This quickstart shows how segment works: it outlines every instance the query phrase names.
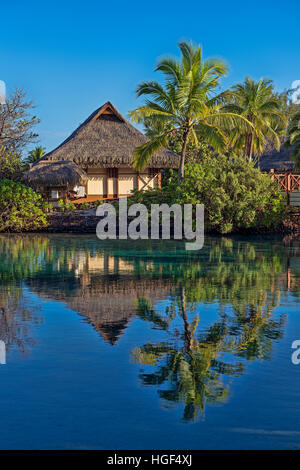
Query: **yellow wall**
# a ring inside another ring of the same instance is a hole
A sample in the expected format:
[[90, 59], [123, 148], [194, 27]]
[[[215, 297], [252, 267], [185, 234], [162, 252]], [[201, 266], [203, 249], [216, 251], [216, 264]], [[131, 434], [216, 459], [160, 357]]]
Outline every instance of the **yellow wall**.
[[90, 195], [101, 195], [105, 194], [105, 187], [106, 185], [105, 176], [90, 176], [89, 174], [89, 177], [87, 187], [87, 194]]
[[139, 182], [136, 171], [129, 167], [127, 168], [118, 168], [118, 179], [116, 178], [107, 177], [107, 170], [104, 168], [92, 168], [88, 169], [87, 196], [96, 196], [128, 195], [135, 189], [147, 189], [157, 187], [158, 181], [157, 175], [154, 179], [148, 176], [148, 171], [139, 174]]

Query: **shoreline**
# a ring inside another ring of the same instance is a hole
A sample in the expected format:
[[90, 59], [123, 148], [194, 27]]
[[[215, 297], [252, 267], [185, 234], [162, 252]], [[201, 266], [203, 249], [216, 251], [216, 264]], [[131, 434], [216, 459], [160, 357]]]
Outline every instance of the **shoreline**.
[[[21, 231], [3, 231], [2, 234], [9, 233], [15, 234], [30, 233], [34, 233], [81, 234], [96, 234], [96, 227], [100, 219], [99, 216], [81, 213], [58, 213], [60, 212], [48, 215], [48, 226], [33, 230], [19, 232]], [[245, 235], [245, 236], [262, 235], [280, 235], [284, 236], [289, 235], [296, 236], [300, 236], [300, 210], [290, 210], [276, 228], [259, 227], [233, 231], [226, 233], [221, 233], [215, 230], [209, 230], [205, 231], [205, 235], [220, 236]], [[172, 226], [171, 229], [171, 239], [173, 239], [172, 234]], [[118, 235], [118, 223], [116, 229]]]

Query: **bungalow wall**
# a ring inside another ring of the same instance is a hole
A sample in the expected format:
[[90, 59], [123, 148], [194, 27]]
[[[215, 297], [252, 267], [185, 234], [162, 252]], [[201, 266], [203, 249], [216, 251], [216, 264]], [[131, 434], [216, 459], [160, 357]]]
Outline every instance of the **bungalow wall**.
[[104, 199], [110, 199], [129, 196], [132, 190], [143, 190], [162, 186], [161, 185], [161, 170], [152, 168], [146, 169], [142, 172], [137, 172], [130, 167], [114, 168], [101, 168], [91, 167], [86, 170], [88, 176], [88, 180], [86, 184], [86, 198], [78, 198], [74, 200], [75, 203], [79, 203], [87, 201], [94, 201]]

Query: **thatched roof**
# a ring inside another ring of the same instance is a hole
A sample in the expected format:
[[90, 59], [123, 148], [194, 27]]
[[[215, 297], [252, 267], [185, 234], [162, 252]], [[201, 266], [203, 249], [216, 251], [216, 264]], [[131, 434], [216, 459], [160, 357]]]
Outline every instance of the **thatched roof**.
[[[90, 115], [64, 142], [55, 149], [44, 156], [41, 160], [55, 161], [62, 160], [70, 160], [83, 167], [92, 166], [113, 167], [132, 166], [133, 152], [136, 147], [141, 145], [147, 141], [147, 137], [129, 123], [124, 118], [109, 101]], [[159, 168], [174, 168], [178, 167], [179, 161], [179, 156], [169, 150], [164, 148], [154, 156], [149, 163], [148, 167]]]
[[259, 166], [262, 171], [270, 171], [271, 168], [278, 172], [285, 171], [292, 171], [295, 166], [295, 162], [290, 160], [290, 155], [293, 148], [286, 148], [284, 144], [285, 144], [286, 138], [281, 136], [281, 146], [279, 151], [276, 150], [273, 144], [269, 141], [267, 142], [263, 153], [259, 159]]
[[27, 183], [33, 186], [49, 187], [68, 186], [72, 187], [78, 184], [83, 184], [87, 179], [87, 175], [84, 170], [83, 170], [74, 163], [70, 161], [60, 161], [52, 162], [39, 160], [39, 162], [32, 167], [29, 171], [25, 173], [24, 178]]

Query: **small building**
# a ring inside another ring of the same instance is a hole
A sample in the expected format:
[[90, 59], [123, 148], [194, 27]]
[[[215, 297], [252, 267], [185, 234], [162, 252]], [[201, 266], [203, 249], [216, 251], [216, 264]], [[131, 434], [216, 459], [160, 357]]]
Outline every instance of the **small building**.
[[178, 168], [179, 156], [169, 150], [164, 148], [152, 157], [147, 167], [141, 172], [137, 172], [133, 167], [133, 150], [147, 141], [147, 137], [127, 121], [109, 101], [88, 117], [63, 143], [40, 159], [26, 174], [25, 178], [28, 183], [42, 192], [49, 201], [53, 202], [61, 198], [67, 198], [77, 202], [94, 201], [129, 196], [133, 190], [142, 190], [161, 186], [161, 170], [169, 168]]

